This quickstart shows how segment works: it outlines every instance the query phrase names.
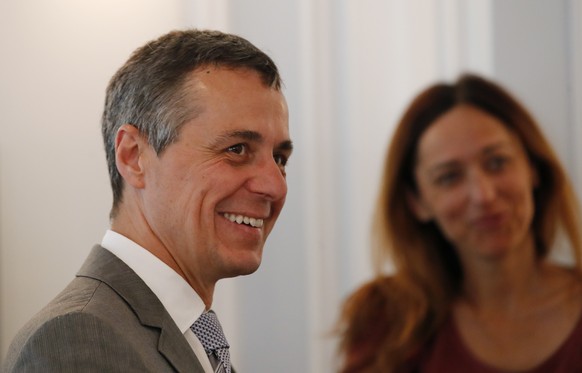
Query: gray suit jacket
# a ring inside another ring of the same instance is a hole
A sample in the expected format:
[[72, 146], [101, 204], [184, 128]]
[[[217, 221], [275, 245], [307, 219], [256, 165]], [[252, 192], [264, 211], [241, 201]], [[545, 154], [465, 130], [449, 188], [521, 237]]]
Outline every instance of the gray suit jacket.
[[188, 372], [203, 373], [203, 369], [190, 346], [159, 300], [140, 278], [124, 263], [104, 248], [95, 246], [74, 280], [21, 330], [12, 343], [1, 372]]

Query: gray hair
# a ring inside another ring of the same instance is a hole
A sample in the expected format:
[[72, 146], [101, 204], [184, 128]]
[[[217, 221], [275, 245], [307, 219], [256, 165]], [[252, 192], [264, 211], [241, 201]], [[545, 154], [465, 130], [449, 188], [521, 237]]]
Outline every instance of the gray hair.
[[265, 85], [277, 90], [281, 89], [281, 80], [277, 67], [270, 57], [244, 38], [234, 35], [215, 31], [193, 30], [173, 31], [158, 38], [137, 49], [112, 78], [107, 88], [104, 111], [102, 117], [102, 131], [113, 195], [113, 204], [110, 216], [114, 218], [122, 198], [123, 180], [116, 167], [115, 154], [115, 140], [118, 129], [124, 124], [133, 124], [158, 154], [177, 139], [182, 125], [197, 115], [201, 109], [189, 94], [187, 76], [195, 69], [206, 66], [226, 67], [236, 69], [248, 69], [258, 72]]

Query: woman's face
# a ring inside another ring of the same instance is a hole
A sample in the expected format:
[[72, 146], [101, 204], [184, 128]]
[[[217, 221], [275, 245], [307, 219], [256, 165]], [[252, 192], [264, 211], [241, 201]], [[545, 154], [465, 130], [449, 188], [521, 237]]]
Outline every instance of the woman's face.
[[448, 111], [431, 124], [420, 138], [417, 150], [417, 161], [414, 170], [419, 193], [410, 192], [408, 201], [418, 219], [424, 221], [433, 220], [456, 249], [462, 261], [473, 258], [496, 259], [520, 248], [528, 247], [534, 250], [530, 227], [534, 213], [533, 191], [537, 176], [518, 137], [496, 118], [477, 108], [467, 105], [459, 105]]

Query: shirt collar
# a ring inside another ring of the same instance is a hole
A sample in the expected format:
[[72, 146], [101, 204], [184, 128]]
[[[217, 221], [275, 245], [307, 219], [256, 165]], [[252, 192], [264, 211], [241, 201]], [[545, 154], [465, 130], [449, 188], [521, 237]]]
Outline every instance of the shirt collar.
[[201, 298], [181, 276], [149, 251], [125, 236], [111, 230], [107, 230], [102, 240], [101, 246], [110, 251], [132, 269], [145, 283], [159, 299], [180, 330], [183, 334], [205, 310], [205, 305]]

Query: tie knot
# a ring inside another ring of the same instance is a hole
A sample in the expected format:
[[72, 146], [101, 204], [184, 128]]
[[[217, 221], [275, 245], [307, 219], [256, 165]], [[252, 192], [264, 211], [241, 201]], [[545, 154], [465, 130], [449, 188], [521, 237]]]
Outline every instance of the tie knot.
[[199, 339], [207, 353], [215, 351], [219, 349], [229, 348], [229, 345], [226, 339], [222, 328], [215, 313], [211, 310], [202, 314], [194, 323], [191, 327], [192, 330]]
[[[216, 372], [231, 373], [230, 357], [229, 350], [229, 345], [225, 337], [221, 326], [215, 313], [210, 310], [210, 311], [203, 313], [194, 323], [191, 327], [191, 329], [200, 341], [206, 352], [209, 356], [211, 364], [216, 370]], [[216, 356], [217, 360], [212, 356]]]

